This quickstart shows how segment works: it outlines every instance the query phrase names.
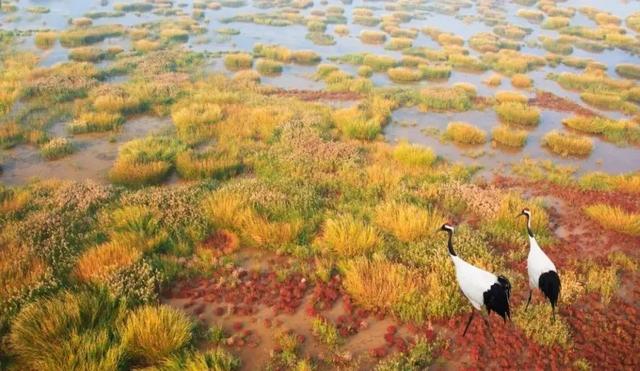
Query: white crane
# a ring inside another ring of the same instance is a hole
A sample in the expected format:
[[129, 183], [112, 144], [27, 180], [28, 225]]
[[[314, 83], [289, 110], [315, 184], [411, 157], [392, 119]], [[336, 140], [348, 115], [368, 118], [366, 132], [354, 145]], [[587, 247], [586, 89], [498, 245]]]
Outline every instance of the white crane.
[[[498, 276], [474, 266], [470, 264], [458, 257], [453, 248], [452, 239], [454, 227], [446, 222], [440, 229], [448, 233], [448, 248], [450, 256], [454, 264], [456, 272], [456, 278], [460, 288], [465, 296], [476, 310], [481, 311], [482, 306], [486, 307], [488, 315], [494, 311], [506, 321], [507, 317], [510, 319], [510, 305], [509, 300], [511, 289], [511, 285], [507, 278], [503, 276]], [[465, 335], [476, 311], [472, 311], [464, 331], [463, 336]], [[486, 326], [489, 327], [488, 319], [483, 316]]]
[[527, 310], [531, 300], [533, 290], [538, 287], [549, 301], [552, 307], [552, 313], [554, 321], [555, 319], [555, 310], [560, 292], [561, 286], [560, 279], [554, 264], [542, 250], [536, 240], [531, 229], [531, 210], [525, 208], [519, 216], [526, 216], [527, 220], [527, 229], [530, 248], [527, 260], [527, 267], [529, 279], [530, 292], [525, 310]]

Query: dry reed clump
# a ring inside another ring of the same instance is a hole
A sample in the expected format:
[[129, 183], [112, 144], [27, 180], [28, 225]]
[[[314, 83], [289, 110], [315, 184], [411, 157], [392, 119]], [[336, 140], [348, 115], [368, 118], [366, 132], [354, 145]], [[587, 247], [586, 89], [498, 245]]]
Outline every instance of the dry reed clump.
[[605, 228], [633, 236], [640, 236], [640, 214], [629, 213], [618, 207], [604, 204], [595, 204], [585, 208], [584, 211], [588, 216], [599, 223]]
[[586, 156], [590, 154], [593, 148], [592, 140], [586, 137], [568, 133], [562, 133], [554, 130], [546, 134], [542, 139], [542, 144], [555, 153], [564, 156]]
[[223, 152], [215, 151], [210, 151], [198, 153], [192, 150], [188, 150], [178, 154], [176, 160], [176, 169], [182, 178], [189, 179], [226, 179], [240, 172], [242, 166], [237, 157]]
[[471, 124], [463, 122], [450, 122], [447, 126], [447, 128], [443, 134], [443, 138], [462, 144], [481, 144], [485, 143], [487, 139], [487, 135], [485, 131]]
[[218, 104], [202, 102], [194, 102], [185, 104], [179, 104], [172, 110], [172, 118], [177, 130], [178, 137], [187, 143], [193, 144], [198, 143], [212, 136], [215, 128], [215, 124], [219, 122], [223, 117], [223, 113], [222, 109]]
[[72, 143], [66, 138], [61, 137], [57, 137], [50, 140], [41, 146], [40, 153], [48, 160], [55, 160], [61, 158], [70, 154], [74, 152], [74, 147]]

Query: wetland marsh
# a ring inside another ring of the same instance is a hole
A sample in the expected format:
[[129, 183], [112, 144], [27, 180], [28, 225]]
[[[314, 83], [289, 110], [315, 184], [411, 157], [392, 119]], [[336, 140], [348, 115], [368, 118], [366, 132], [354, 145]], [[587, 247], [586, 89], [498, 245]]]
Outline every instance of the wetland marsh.
[[[0, 369], [316, 370], [529, 369], [632, 369], [640, 367], [640, 249], [640, 2], [581, 0], [299, 0], [89, 1], [7, 0], [0, 2]], [[462, 335], [465, 320], [472, 309], [459, 288], [440, 228], [445, 221], [456, 223], [456, 250], [470, 263], [505, 276], [512, 282], [512, 323], [490, 316], [491, 329], [478, 320]], [[555, 322], [540, 295], [526, 311], [528, 239], [525, 221], [514, 218], [524, 208], [532, 209], [535, 236], [557, 267], [563, 285]]]

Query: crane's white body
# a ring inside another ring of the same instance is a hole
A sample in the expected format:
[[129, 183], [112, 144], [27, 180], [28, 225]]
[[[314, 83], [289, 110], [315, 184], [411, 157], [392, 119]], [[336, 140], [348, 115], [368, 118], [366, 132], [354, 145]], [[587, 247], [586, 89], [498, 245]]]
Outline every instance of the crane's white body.
[[542, 250], [533, 236], [529, 236], [529, 240], [530, 248], [527, 260], [527, 267], [529, 280], [530, 289], [539, 288], [539, 279], [542, 274], [551, 271], [556, 271], [556, 268], [554, 264]]
[[463, 260], [457, 256], [450, 255], [456, 270], [456, 279], [463, 293], [471, 303], [475, 309], [480, 310], [484, 303], [484, 292], [490, 289], [492, 285], [498, 282], [498, 278], [493, 274], [472, 265]]

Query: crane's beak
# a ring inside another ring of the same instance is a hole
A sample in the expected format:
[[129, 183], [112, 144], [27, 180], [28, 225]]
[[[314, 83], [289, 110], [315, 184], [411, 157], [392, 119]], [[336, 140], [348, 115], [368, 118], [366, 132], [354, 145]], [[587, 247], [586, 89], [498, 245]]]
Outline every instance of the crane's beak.
[[522, 216], [526, 216], [525, 215], [524, 213], [521, 213], [517, 215], [516, 218], [516, 219]]

